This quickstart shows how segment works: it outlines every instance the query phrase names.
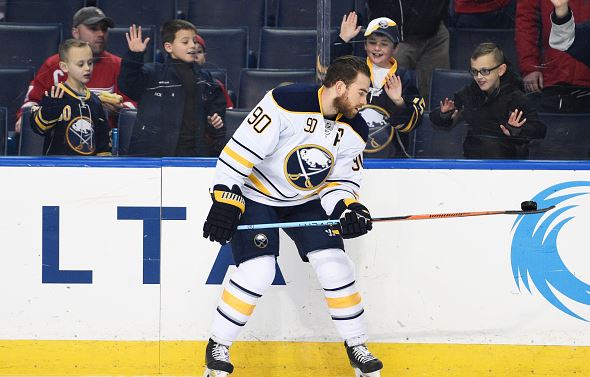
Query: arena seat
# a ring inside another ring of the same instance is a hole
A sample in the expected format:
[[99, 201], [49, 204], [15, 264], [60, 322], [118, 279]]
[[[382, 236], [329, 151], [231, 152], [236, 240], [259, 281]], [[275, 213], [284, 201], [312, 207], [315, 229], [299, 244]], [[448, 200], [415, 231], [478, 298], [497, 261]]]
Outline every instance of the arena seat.
[[249, 109], [227, 109], [226, 113], [224, 121], [225, 121], [226, 133], [226, 138], [225, 143], [227, 143], [234, 133], [251, 110]]
[[7, 126], [9, 131], [14, 130], [14, 126], [16, 119], [16, 114], [18, 110], [23, 103], [28, 90], [28, 87], [34, 76], [34, 69], [31, 67], [6, 67], [4, 68], [0, 68], [0, 106], [7, 108]]
[[203, 70], [210, 73], [213, 78], [219, 80], [227, 89], [227, 71], [226, 69], [218, 68], [213, 68], [209, 69], [207, 65], [207, 63], [203, 69]]
[[4, 107], [0, 107], [0, 155], [4, 156], [5, 154], [6, 156], [7, 148], [7, 136], [8, 132], [7, 130], [8, 124], [7, 113], [7, 109]]
[[[116, 0], [96, 0], [96, 6], [103, 10], [105, 14], [112, 18], [116, 25], [133, 25], [155, 25], [157, 29], [166, 21], [176, 18], [176, 0], [128, 0], [124, 1]], [[153, 39], [150, 43], [154, 43]]]
[[61, 23], [65, 38], [69, 38], [71, 34], [72, 22], [73, 14], [79, 9], [85, 6], [86, 0], [53, 0], [49, 1], [27, 0], [6, 0], [5, 21], [20, 23]]
[[199, 28], [199, 34], [205, 39], [207, 46], [206, 50], [207, 56], [207, 62], [204, 68], [211, 69], [227, 69], [227, 88], [236, 91], [239, 85], [239, 78], [241, 69], [247, 67], [248, 47], [248, 33], [245, 27], [239, 28]]
[[0, 23], [0, 39], [2, 46], [2, 52], [0, 55], [0, 66], [32, 66], [37, 70], [46, 59], [46, 58], [57, 53], [59, 45], [62, 39], [62, 28], [60, 24], [32, 24], [10, 23]]
[[465, 122], [460, 122], [451, 128], [446, 128], [433, 125], [429, 118], [429, 113], [425, 112], [422, 123], [415, 131], [415, 158], [438, 158], [463, 159], [463, 142], [466, 132]]
[[476, 46], [484, 42], [495, 42], [503, 51], [505, 56], [510, 62], [515, 72], [519, 72], [517, 61], [517, 56], [515, 44], [515, 36], [514, 29], [479, 29], [449, 28], [450, 38], [450, 46], [449, 50], [450, 58], [450, 65], [451, 69], [463, 70], [465, 71], [469, 69], [470, 57]]
[[253, 108], [262, 98], [268, 91], [283, 83], [305, 82], [314, 84], [316, 75], [315, 70], [286, 70], [264, 69], [243, 69], [241, 73], [240, 84], [238, 95], [238, 102], [237, 107], [242, 108]]
[[45, 139], [44, 136], [35, 133], [31, 127], [30, 122], [31, 113], [30, 111], [30, 107], [23, 109], [22, 125], [21, 128], [20, 138], [18, 146], [18, 156], [43, 156], [43, 148]]
[[119, 113], [118, 122], [118, 136], [119, 144], [118, 148], [119, 152], [119, 156], [128, 156], [129, 148], [132, 134], [137, 114], [137, 111], [132, 109], [125, 109]]
[[[201, 35], [201, 27], [230, 28], [245, 27], [249, 36], [248, 52], [253, 58], [257, 56], [259, 43], [259, 34], [261, 27], [266, 26], [266, 0], [188, 0], [188, 11], [186, 19], [196, 25]], [[211, 48], [227, 48], [224, 44], [211, 43], [205, 38], [208, 47], [207, 54]]]
[[[107, 49], [108, 51], [120, 57], [124, 57], [128, 51], [128, 45], [125, 34], [129, 32], [129, 26], [125, 27], [120, 27], [110, 28]], [[148, 63], [154, 61], [155, 57], [156, 46], [158, 46], [159, 41], [159, 37], [156, 32], [157, 28], [152, 25], [142, 25], [142, 38], [150, 37], [151, 38], [144, 56], [144, 62]]]
[[[276, 23], [277, 27], [289, 27], [316, 28], [317, 24], [317, 0], [278, 0], [276, 6]], [[355, 0], [331, 0], [331, 15], [330, 22], [332, 28], [339, 28], [342, 20], [343, 15], [355, 10]], [[359, 24], [363, 24], [361, 21]]]
[[567, 114], [539, 113], [539, 118], [547, 127], [547, 133], [545, 139], [532, 141], [530, 148], [530, 159], [545, 160], [585, 160], [590, 159], [590, 114]]
[[[315, 69], [317, 58], [316, 50], [317, 33], [315, 29], [288, 28], [274, 28], [264, 27], [261, 31], [259, 56], [258, 63], [258, 68], [287, 69]], [[335, 38], [338, 30], [332, 29], [332, 38]]]
[[440, 101], [447, 97], [451, 100], [455, 92], [471, 82], [473, 78], [466, 70], [462, 71], [441, 69], [437, 68], [432, 72], [429, 100], [429, 109], [432, 110], [439, 106]]

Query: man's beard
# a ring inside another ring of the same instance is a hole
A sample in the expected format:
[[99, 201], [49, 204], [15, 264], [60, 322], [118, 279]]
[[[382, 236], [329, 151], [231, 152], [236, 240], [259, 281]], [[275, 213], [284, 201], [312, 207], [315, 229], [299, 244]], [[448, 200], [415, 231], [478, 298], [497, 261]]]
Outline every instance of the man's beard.
[[342, 113], [345, 117], [349, 118], [353, 118], [357, 113], [358, 112], [356, 108], [350, 104], [347, 93], [342, 95], [343, 96], [339, 96], [334, 99], [333, 104], [336, 109], [338, 113]]

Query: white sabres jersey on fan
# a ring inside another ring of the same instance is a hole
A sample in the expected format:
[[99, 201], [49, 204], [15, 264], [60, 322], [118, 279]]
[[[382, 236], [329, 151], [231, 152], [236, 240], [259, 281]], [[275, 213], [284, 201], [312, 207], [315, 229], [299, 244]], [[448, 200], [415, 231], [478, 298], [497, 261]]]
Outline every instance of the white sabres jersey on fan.
[[240, 187], [245, 198], [271, 206], [294, 206], [319, 198], [326, 213], [330, 215], [339, 199], [358, 199], [363, 167], [362, 155], [368, 134], [368, 127], [360, 114], [349, 120], [339, 113], [334, 120], [325, 119], [322, 113], [321, 95], [324, 88], [308, 84], [293, 84], [275, 89], [267, 93], [241, 124], [223, 150], [217, 162], [214, 184], [223, 184], [230, 188], [235, 184]]

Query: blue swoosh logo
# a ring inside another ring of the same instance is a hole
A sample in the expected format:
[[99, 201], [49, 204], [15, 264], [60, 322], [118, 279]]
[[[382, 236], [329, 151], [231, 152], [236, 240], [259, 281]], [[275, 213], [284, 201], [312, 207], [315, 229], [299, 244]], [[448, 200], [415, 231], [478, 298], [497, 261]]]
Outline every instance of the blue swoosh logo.
[[[521, 290], [520, 281], [532, 295], [531, 282], [548, 302], [561, 311], [575, 318], [585, 321], [589, 321], [574, 312], [563, 303], [553, 292], [556, 291], [572, 300], [590, 306], [590, 285], [577, 278], [566, 266], [560, 256], [557, 246], [557, 238], [560, 231], [566, 224], [575, 219], [575, 215], [568, 217], [567, 212], [578, 205], [568, 205], [567, 201], [576, 197], [587, 195], [590, 182], [584, 181], [574, 181], [558, 184], [550, 187], [537, 194], [532, 200], [538, 203], [539, 209], [554, 205], [558, 207], [545, 215], [539, 214], [519, 215], [513, 225], [514, 233], [511, 249], [511, 257], [513, 274], [517, 287]], [[572, 192], [574, 188], [581, 188], [580, 192]]]

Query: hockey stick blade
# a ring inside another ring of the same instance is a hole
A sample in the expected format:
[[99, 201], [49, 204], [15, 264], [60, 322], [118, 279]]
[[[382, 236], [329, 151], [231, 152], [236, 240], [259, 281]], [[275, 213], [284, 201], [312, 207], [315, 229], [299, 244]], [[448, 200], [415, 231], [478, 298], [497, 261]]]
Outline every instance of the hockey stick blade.
[[[387, 217], [379, 217], [371, 219], [374, 222], [398, 221], [415, 220], [442, 219], [449, 218], [494, 215], [522, 215], [537, 214], [544, 213], [556, 207], [554, 205], [549, 207], [533, 210], [512, 210], [490, 211], [465, 212], [453, 213], [428, 214]], [[339, 220], [318, 220], [314, 221], [288, 222], [280, 223], [250, 224], [237, 226], [237, 230], [251, 230], [260, 229], [283, 228], [311, 227], [314, 226], [334, 226], [339, 224]]]

